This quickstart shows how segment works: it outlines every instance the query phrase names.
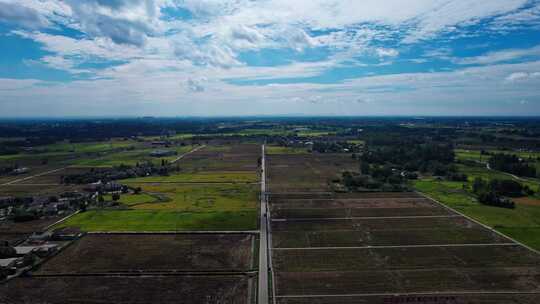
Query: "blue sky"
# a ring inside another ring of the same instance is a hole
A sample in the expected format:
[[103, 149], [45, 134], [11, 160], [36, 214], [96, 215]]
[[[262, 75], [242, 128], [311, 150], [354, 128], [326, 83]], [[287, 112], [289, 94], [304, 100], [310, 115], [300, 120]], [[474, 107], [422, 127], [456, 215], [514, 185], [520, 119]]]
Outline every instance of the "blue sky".
[[459, 0], [363, 0], [61, 0], [0, 0], [0, 117], [42, 116], [87, 116], [284, 115], [540, 115], [540, 0], [499, 0], [481, 1]]

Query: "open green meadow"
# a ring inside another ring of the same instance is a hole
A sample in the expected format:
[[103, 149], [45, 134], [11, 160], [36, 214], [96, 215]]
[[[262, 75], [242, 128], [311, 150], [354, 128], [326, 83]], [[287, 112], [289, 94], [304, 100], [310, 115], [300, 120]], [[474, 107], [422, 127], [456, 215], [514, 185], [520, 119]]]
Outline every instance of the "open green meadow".
[[191, 212], [242, 211], [257, 210], [257, 187], [253, 185], [229, 184], [195, 185], [185, 184], [130, 184], [130, 186], [140, 186], [144, 192], [164, 198], [157, 202], [134, 205], [133, 209], [160, 210], [165, 210]]
[[132, 141], [110, 141], [108, 142], [98, 142], [80, 143], [76, 143], [62, 142], [41, 147], [40, 148], [44, 149], [49, 152], [76, 152], [87, 153], [104, 152], [113, 150], [126, 148], [134, 146], [136, 143]]
[[[251, 230], [257, 228], [257, 207], [258, 189], [256, 185], [234, 184], [154, 184], [130, 184], [130, 186], [142, 188], [143, 194], [121, 194], [118, 202], [124, 205], [127, 209], [94, 209], [78, 214], [64, 222], [60, 226], [76, 226], [85, 231], [164, 231], [187, 230]], [[106, 196], [105, 200], [112, 200], [111, 196]]]
[[36, 147], [34, 151], [15, 154], [4, 155], [0, 155], [0, 161], [5, 162], [18, 162], [24, 164], [29, 161], [35, 161], [35, 159], [47, 159], [50, 161], [65, 161], [76, 158], [83, 158], [78, 161], [84, 161], [84, 157], [88, 157], [87, 154], [96, 153], [102, 153], [112, 151], [116, 151], [132, 147], [136, 144], [131, 141], [112, 141], [108, 142], [73, 143], [64, 142]]
[[[159, 201], [159, 198], [145, 193], [142, 193], [138, 194], [122, 194], [119, 199], [118, 202], [126, 206], [131, 206], [141, 204], [150, 203], [154, 203]], [[112, 201], [112, 195], [107, 195], [103, 197], [107, 201]]]
[[540, 249], [540, 206], [518, 204], [515, 209], [511, 209], [489, 206], [478, 203], [477, 201], [470, 193], [463, 189], [463, 182], [457, 182], [439, 181], [432, 179], [417, 180], [414, 184], [416, 189], [434, 199], [470, 217], [536, 249]]

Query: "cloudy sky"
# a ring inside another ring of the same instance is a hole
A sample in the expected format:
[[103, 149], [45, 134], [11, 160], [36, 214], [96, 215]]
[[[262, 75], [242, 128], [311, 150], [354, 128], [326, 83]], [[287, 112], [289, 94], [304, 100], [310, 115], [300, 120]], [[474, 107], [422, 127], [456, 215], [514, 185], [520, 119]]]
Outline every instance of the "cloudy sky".
[[0, 0], [0, 117], [43, 116], [188, 116], [300, 114], [305, 115], [540, 115], [540, 0], [203, 0]]

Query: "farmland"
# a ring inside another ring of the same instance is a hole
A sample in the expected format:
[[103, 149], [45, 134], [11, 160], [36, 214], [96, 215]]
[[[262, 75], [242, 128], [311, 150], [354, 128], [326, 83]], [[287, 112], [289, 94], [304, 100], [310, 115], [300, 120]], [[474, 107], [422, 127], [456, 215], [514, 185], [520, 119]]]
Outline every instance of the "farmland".
[[[390, 303], [502, 303], [537, 304], [540, 292], [540, 254], [513, 240], [539, 250], [540, 216], [539, 184], [535, 180], [492, 170], [486, 166], [481, 143], [471, 146], [423, 143], [422, 140], [445, 140], [450, 131], [433, 125], [421, 130], [412, 124], [405, 127], [388, 126], [383, 123], [358, 127], [316, 126], [270, 124], [259, 127], [223, 123], [223, 133], [204, 128], [176, 133], [163, 132], [81, 142], [62, 140], [0, 157], [0, 164], [11, 164], [14, 159], [32, 170], [21, 174], [10, 174], [0, 177], [0, 197], [13, 195], [17, 198], [11, 217], [20, 212], [23, 218], [19, 223], [10, 219], [0, 222], [0, 238], [12, 246], [50, 244], [58, 245], [59, 250], [37, 260], [18, 276], [0, 285], [0, 303], [30, 302], [37, 297], [48, 303], [103, 302], [102, 294], [107, 294], [107, 301], [133, 303], [265, 303], [264, 294], [277, 304]], [[487, 180], [512, 180], [533, 190], [512, 198], [516, 208], [504, 208], [482, 204], [472, 189], [476, 178]], [[68, 209], [36, 212], [34, 220], [24, 221], [33, 212], [55, 204]], [[152, 157], [150, 153], [162, 150], [176, 152], [163, 157]], [[492, 146], [489, 151], [520, 152]], [[473, 137], [454, 140], [472, 141]]]
[[[102, 201], [116, 203], [93, 206], [65, 220], [52, 228], [78, 228], [88, 234], [72, 242], [60, 252], [36, 267], [24, 278], [18, 278], [0, 286], [0, 302], [29, 301], [38, 298], [51, 303], [89, 301], [98, 301], [103, 293], [107, 294], [108, 301], [176, 302], [179, 298], [184, 303], [253, 303], [257, 291], [254, 279], [257, 273], [257, 243], [258, 184], [257, 160], [261, 146], [243, 145], [240, 150], [232, 146], [217, 145], [195, 150], [193, 146], [177, 148], [178, 155], [194, 150], [177, 164], [175, 173], [165, 176], [154, 176], [121, 180], [122, 184], [139, 191], [103, 195]], [[94, 157], [76, 158], [72, 166], [25, 178], [1, 189], [7, 193], [19, 192], [27, 194], [28, 188], [55, 194], [62, 190], [81, 187], [62, 184], [62, 176], [98, 172], [112, 166], [130, 166], [147, 161], [150, 149], [127, 146], [117, 147], [126, 150], [103, 151], [108, 145], [80, 145], [57, 144], [47, 148], [60, 153], [70, 149], [87, 153], [104, 153]], [[29, 226], [24, 223], [8, 226], [2, 225], [2, 240], [16, 240], [27, 237], [38, 228], [38, 222], [33, 220]], [[55, 223], [60, 217], [43, 220], [42, 227]], [[173, 157], [154, 159], [155, 163], [173, 159]], [[44, 296], [39, 290], [48, 290]], [[28, 288], [37, 292], [27, 292]]]
[[77, 215], [62, 223], [59, 227], [78, 227], [85, 231], [180, 231], [185, 230], [189, 231], [194, 230], [212, 231], [219, 230], [251, 230], [256, 228], [256, 211], [226, 212], [210, 212], [198, 213], [152, 210], [110, 210], [104, 211], [92, 210]]
[[137, 303], [174, 303], [181, 299], [183, 303], [192, 304], [204, 303], [206, 300], [210, 303], [235, 303], [246, 304], [250, 303], [250, 296], [249, 292], [251, 278], [244, 276], [226, 276], [185, 275], [180, 277], [172, 276], [84, 276], [28, 277], [11, 281], [0, 287], [0, 302], [9, 303], [14, 300], [31, 303], [38, 299], [51, 303], [65, 303], [98, 302], [103, 300], [103, 295], [106, 295], [107, 301], [118, 303], [124, 302]]
[[[129, 194], [120, 196], [119, 202], [125, 207], [118, 210], [92, 210], [74, 217], [62, 224], [64, 226], [76, 226], [88, 231], [161, 231], [196, 230], [251, 230], [256, 229], [257, 211], [256, 203], [258, 194], [256, 185], [250, 184], [258, 180], [256, 171], [257, 165], [257, 151], [253, 146], [245, 145], [242, 155], [253, 159], [254, 169], [249, 171], [240, 164], [234, 162], [238, 157], [233, 148], [222, 146], [211, 146], [197, 151], [186, 156], [181, 162], [181, 168], [189, 172], [174, 174], [169, 176], [137, 178], [121, 181], [127, 185], [140, 188], [143, 193], [138, 195]], [[201, 160], [209, 154], [215, 155], [216, 151], [233, 151], [229, 154], [218, 156], [211, 162], [213, 166], [231, 165], [233, 171], [221, 171], [210, 170], [206, 167], [198, 167], [203, 164]]]
[[223, 271], [247, 271], [253, 268], [252, 248], [254, 241], [254, 235], [242, 234], [235, 235], [203, 234], [197, 235], [181, 234], [92, 234], [80, 239], [42, 266], [39, 270], [34, 272], [35, 275], [56, 274], [81, 274], [141, 271], [153, 273], [158, 272]]
[[154, 182], [163, 183], [251, 183], [259, 181], [256, 172], [248, 171], [241, 171], [237, 172], [227, 171], [218, 171], [216, 172], [208, 172], [186, 173], [181, 173], [168, 176], [161, 176], [137, 178], [125, 180], [121, 182], [128, 183], [156, 183]]
[[461, 183], [457, 182], [442, 182], [430, 180], [423, 180], [415, 183], [416, 187], [433, 198], [467, 215], [472, 217], [489, 226], [493, 227], [497, 230], [506, 234], [509, 236], [534, 248], [540, 249], [540, 205], [520, 204], [514, 209], [497, 208], [480, 204], [467, 192], [463, 191]]
[[[75, 162], [75, 166], [98, 167], [108, 167], [124, 165], [131, 166], [138, 164], [136, 163], [149, 162], [158, 163], [163, 160], [168, 161], [173, 161], [178, 157], [174, 155], [165, 157], [151, 157], [150, 153], [156, 149], [143, 147], [145, 148], [133, 149], [128, 149], [130, 150], [109, 154], [93, 159], [80, 159]], [[168, 148], [164, 151], [172, 151], [179, 155], [188, 152], [194, 148], [191, 146], [184, 146], [172, 149]]]
[[[293, 154], [271, 154], [269, 158], [269, 200], [272, 216], [272, 259], [277, 303], [384, 303], [397, 300], [415, 295], [429, 297], [431, 293], [449, 297], [460, 303], [475, 298], [467, 293], [484, 292], [474, 300], [484, 298], [490, 303], [504, 303], [505, 296], [497, 297], [497, 292], [510, 291], [517, 293], [516, 298], [522, 298], [524, 303], [530, 303], [535, 297], [527, 296], [528, 292], [539, 292], [540, 255], [447, 209], [435, 202], [413, 193], [337, 193], [330, 191], [332, 182], [340, 171], [354, 168], [349, 162], [333, 158], [332, 169], [320, 163], [319, 155], [306, 155], [299, 159]], [[288, 185], [284, 188], [278, 172], [292, 167], [304, 169], [290, 171], [286, 178]], [[457, 206], [473, 202], [470, 196], [451, 197]], [[450, 185], [451, 192], [457, 192], [462, 185]], [[415, 185], [420, 189], [422, 181]]]
[[323, 192], [332, 190], [332, 180], [336, 178], [342, 171], [356, 169], [357, 163], [348, 155], [338, 154], [334, 155], [330, 154], [323, 154], [319, 155], [309, 154], [277, 154], [275, 155], [270, 155], [268, 159], [269, 165], [269, 172], [268, 177], [270, 182], [269, 185], [271, 191], [276, 193], [283, 192], [291, 192], [316, 191]]

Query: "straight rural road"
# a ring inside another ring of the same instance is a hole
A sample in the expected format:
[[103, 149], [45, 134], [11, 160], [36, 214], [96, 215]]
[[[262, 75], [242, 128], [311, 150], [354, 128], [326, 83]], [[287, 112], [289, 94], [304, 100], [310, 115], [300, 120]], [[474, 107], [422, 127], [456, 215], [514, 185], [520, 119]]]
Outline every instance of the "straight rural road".
[[39, 177], [45, 175], [54, 173], [65, 169], [69, 168], [69, 166], [65, 166], [67, 167], [64, 167], [48, 171], [37, 174], [23, 178], [14, 180], [1, 185], [2, 186], [6, 186], [11, 185], [37, 177]]
[[206, 145], [204, 145], [197, 147], [190, 151], [181, 155], [171, 162], [173, 164], [179, 161], [186, 156], [206, 147]]
[[268, 288], [268, 239], [267, 214], [266, 189], [265, 154], [265, 145], [262, 145], [261, 152], [262, 153], [261, 160], [261, 183], [260, 206], [260, 237], [259, 260], [258, 303], [261, 304], [268, 304], [269, 295]]

